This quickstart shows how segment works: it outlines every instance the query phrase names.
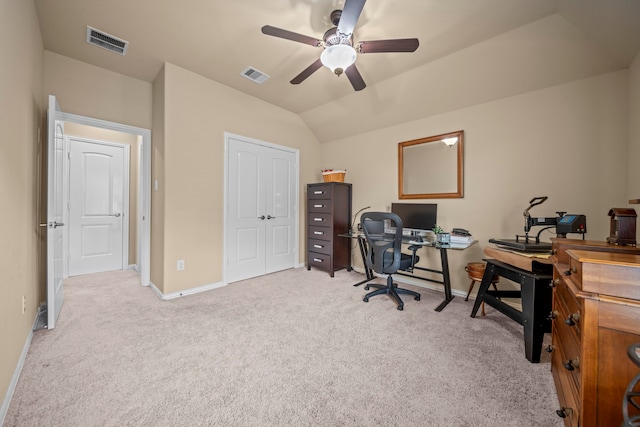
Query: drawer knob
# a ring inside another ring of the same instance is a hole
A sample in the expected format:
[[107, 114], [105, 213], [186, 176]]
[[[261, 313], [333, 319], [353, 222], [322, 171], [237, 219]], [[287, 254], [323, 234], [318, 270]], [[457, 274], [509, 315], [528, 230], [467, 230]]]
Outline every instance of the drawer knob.
[[563, 274], [567, 276], [571, 276], [569, 275], [574, 274], [577, 272], [577, 268], [575, 267], [571, 267], [570, 269], [565, 271]]
[[572, 360], [568, 360], [568, 361], [563, 363], [563, 365], [568, 371], [572, 371], [576, 369], [575, 368], [579, 367], [579, 360], [580, 359], [576, 358]]
[[578, 321], [579, 323], [580, 318], [580, 314], [581, 313], [577, 312], [568, 316], [568, 317], [565, 321], [566, 324], [570, 326], [575, 326]]
[[554, 287], [558, 286], [561, 282], [561, 280], [560, 278], [556, 278], [550, 283], [550, 287], [554, 288]]
[[545, 351], [549, 353], [551, 353], [555, 350], [556, 346], [555, 346], [551, 344], [550, 344], [546, 346]]
[[553, 248], [555, 249], [552, 249], [551, 254], [552, 255], [556, 255], [557, 253], [557, 249]]
[[547, 317], [548, 320], [554, 320], [558, 315], [558, 311], [551, 311], [549, 315]]
[[573, 411], [571, 408], [566, 408], [564, 407], [556, 411], [556, 414], [561, 418], [565, 418], [570, 416], [571, 415]]

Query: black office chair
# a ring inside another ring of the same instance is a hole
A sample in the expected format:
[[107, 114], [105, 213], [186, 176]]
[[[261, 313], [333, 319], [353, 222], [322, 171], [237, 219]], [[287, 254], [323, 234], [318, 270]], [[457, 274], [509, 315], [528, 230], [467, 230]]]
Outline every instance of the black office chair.
[[[363, 301], [368, 302], [369, 298], [381, 294], [387, 294], [396, 302], [398, 310], [403, 310], [403, 301], [398, 294], [408, 294], [414, 296], [415, 300], [420, 301], [420, 294], [410, 290], [398, 288], [397, 284], [393, 282], [392, 274], [400, 270], [411, 270], [420, 259], [413, 251], [413, 255], [408, 255], [401, 252], [403, 229], [402, 222], [399, 216], [393, 213], [385, 212], [368, 212], [361, 215], [361, 222], [367, 243], [366, 248], [365, 260], [367, 267], [380, 274], [388, 274], [386, 285], [374, 284], [366, 284], [365, 291], [372, 287], [376, 290], [365, 295]], [[385, 221], [390, 221], [390, 226], [395, 228], [395, 233], [384, 233], [385, 227]]]

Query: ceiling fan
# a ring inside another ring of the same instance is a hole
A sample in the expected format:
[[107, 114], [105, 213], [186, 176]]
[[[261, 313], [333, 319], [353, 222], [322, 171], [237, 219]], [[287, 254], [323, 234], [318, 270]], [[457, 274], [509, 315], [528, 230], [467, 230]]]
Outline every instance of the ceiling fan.
[[345, 72], [355, 91], [363, 90], [366, 85], [355, 64], [356, 57], [359, 54], [389, 52], [414, 52], [419, 46], [418, 38], [365, 41], [353, 42], [353, 32], [366, 0], [346, 0], [342, 10], [334, 10], [330, 15], [331, 22], [334, 26], [325, 32], [322, 40], [268, 25], [262, 26], [262, 32], [267, 35], [273, 36], [311, 45], [315, 47], [323, 47], [323, 52], [318, 59], [290, 81], [291, 84], [299, 84], [324, 65], [331, 70], [338, 76]]

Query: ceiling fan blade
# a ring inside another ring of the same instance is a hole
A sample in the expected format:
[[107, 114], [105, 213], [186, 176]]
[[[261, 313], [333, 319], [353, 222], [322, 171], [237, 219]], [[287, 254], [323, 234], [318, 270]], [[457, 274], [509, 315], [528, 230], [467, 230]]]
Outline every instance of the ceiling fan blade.
[[393, 52], [413, 52], [419, 47], [419, 42], [417, 38], [410, 38], [408, 39], [396, 39], [386, 40], [362, 41], [358, 43], [358, 53], [370, 53]]
[[346, 0], [343, 8], [339, 22], [337, 26], [338, 32], [350, 36], [353, 34], [354, 29], [357, 22], [364, 6], [366, 0]]
[[264, 34], [294, 41], [311, 45], [312, 46], [322, 46], [322, 41], [314, 38], [297, 33], [275, 27], [266, 25], [261, 29]]
[[290, 81], [291, 84], [299, 84], [320, 68], [321, 68], [323, 64], [322, 63], [320, 59], [317, 59], [317, 60]]
[[355, 65], [353, 64], [347, 68], [345, 72], [355, 91], [359, 91], [365, 88], [366, 85], [361, 75]]

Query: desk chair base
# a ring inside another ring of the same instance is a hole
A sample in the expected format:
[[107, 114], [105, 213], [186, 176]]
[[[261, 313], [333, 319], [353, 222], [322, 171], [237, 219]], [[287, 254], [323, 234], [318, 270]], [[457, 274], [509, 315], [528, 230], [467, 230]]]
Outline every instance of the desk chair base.
[[363, 288], [368, 291], [370, 287], [377, 289], [365, 295], [363, 299], [364, 302], [368, 302], [370, 297], [383, 294], [387, 294], [396, 302], [397, 306], [397, 310], [403, 310], [403, 302], [399, 295], [400, 294], [405, 294], [412, 295], [416, 301], [420, 301], [420, 294], [416, 292], [406, 289], [398, 288], [396, 283], [394, 283], [391, 274], [387, 278], [387, 285], [373, 284], [368, 284]]

